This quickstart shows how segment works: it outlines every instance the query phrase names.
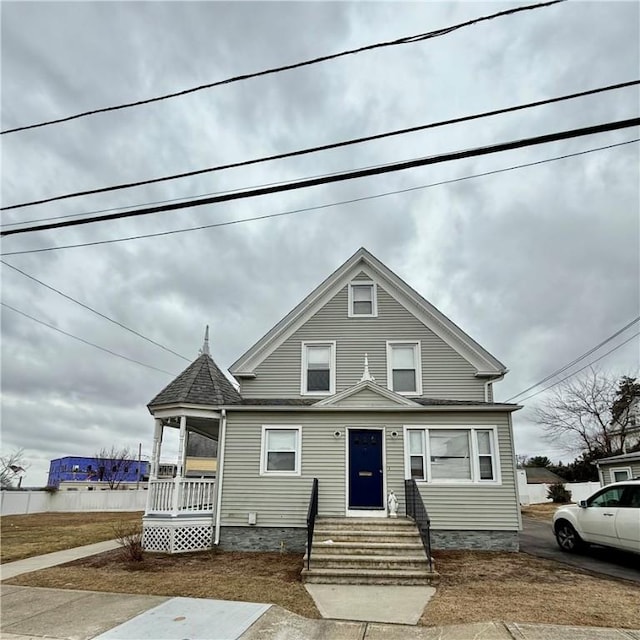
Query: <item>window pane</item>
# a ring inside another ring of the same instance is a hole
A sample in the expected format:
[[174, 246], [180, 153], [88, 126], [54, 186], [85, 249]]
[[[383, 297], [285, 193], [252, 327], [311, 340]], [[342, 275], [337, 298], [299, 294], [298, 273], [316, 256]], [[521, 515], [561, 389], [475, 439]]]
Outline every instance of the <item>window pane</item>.
[[393, 377], [393, 390], [397, 392], [416, 392], [416, 381], [415, 370], [406, 370], [394, 369], [392, 373]]
[[615, 482], [624, 481], [628, 479], [629, 479], [629, 475], [627, 471], [623, 470], [624, 471], [614, 471], [612, 472], [613, 476], [613, 481]]
[[409, 450], [411, 455], [419, 455], [423, 454], [423, 432], [416, 430], [410, 430], [409, 433]]
[[478, 431], [477, 434], [478, 453], [482, 455], [483, 454], [491, 455], [491, 433], [488, 431]]
[[413, 346], [392, 346], [392, 369], [415, 369], [415, 351]]
[[267, 471], [295, 471], [295, 452], [268, 452], [267, 457]]
[[330, 373], [328, 369], [316, 369], [318, 370], [309, 369], [307, 373], [307, 391], [330, 391]]
[[621, 487], [617, 487], [605, 491], [594, 499], [588, 502], [589, 506], [600, 507], [617, 507], [622, 496], [623, 489]]
[[480, 455], [479, 460], [480, 480], [493, 480], [494, 478], [493, 473], [492, 456], [486, 456]]
[[322, 365], [329, 367], [331, 347], [327, 346], [307, 346], [307, 361], [310, 368], [313, 365]]
[[353, 305], [353, 313], [356, 315], [372, 315], [372, 302], [368, 301], [355, 301]]
[[352, 287], [353, 300], [356, 302], [367, 301], [372, 302], [372, 292], [373, 288], [372, 285], [356, 285]]
[[469, 452], [469, 432], [460, 430], [439, 430], [430, 432], [429, 436], [431, 469], [432, 478], [456, 480], [463, 479], [471, 479], [471, 468]]
[[267, 432], [267, 450], [272, 451], [294, 451], [296, 448], [296, 441], [297, 431], [293, 430], [271, 430]]
[[423, 455], [418, 456], [411, 456], [410, 460], [411, 470], [411, 478], [424, 480], [424, 474]]

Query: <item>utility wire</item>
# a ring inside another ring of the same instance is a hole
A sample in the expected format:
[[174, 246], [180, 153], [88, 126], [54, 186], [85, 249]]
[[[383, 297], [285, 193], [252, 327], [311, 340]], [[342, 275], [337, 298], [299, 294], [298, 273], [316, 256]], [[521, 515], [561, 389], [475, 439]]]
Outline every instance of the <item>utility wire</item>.
[[248, 160], [231, 163], [155, 178], [65, 194], [3, 207], [0, 210], [9, 210], [82, 196], [109, 192], [189, 177], [276, 160], [305, 155], [372, 141], [475, 120], [513, 112], [619, 89], [626, 88], [640, 84], [640, 80], [635, 80], [557, 97], [504, 108], [416, 126], [327, 144]]
[[190, 359], [155, 341], [114, 319], [104, 314], [46, 283], [20, 269], [15, 266], [10, 264], [4, 260], [0, 260], [1, 263], [17, 272], [78, 305], [88, 310], [106, 320], [145, 340], [150, 343], [190, 363]]
[[4, 253], [5, 256], [20, 255], [45, 252], [65, 249], [108, 244], [170, 235], [239, 224], [319, 210], [394, 195], [410, 192], [487, 176], [543, 164], [569, 158], [640, 142], [640, 138], [632, 140], [555, 157], [533, 162], [466, 176], [434, 183], [397, 190], [341, 201], [259, 216], [167, 231], [75, 244], [49, 247]]
[[561, 383], [579, 373], [585, 369], [599, 361], [640, 335], [640, 331], [639, 331], [602, 355], [574, 372], [546, 387], [518, 401], [519, 404], [544, 392]]
[[173, 376], [177, 375], [176, 374], [163, 370], [128, 357], [105, 348], [72, 334], [58, 328], [15, 308], [12, 306], [4, 302], [0, 302], [1, 305], [21, 315], [47, 327], [83, 343], [120, 358], [153, 370]]
[[93, 110], [80, 113], [74, 115], [1, 131], [2, 135], [69, 121], [91, 115], [133, 107], [181, 96], [207, 89], [253, 78], [281, 72], [324, 62], [342, 57], [376, 49], [422, 41], [437, 37], [446, 35], [462, 28], [501, 17], [521, 12], [550, 6], [567, 0], [552, 0], [552, 1], [517, 7], [466, 21], [461, 23], [429, 32], [400, 38], [395, 40], [376, 43], [283, 66], [272, 68], [257, 72], [236, 76], [223, 80], [151, 98]]
[[412, 168], [521, 148], [627, 128], [640, 125], [640, 117], [625, 120], [549, 134], [481, 147], [394, 163], [384, 166], [357, 170], [320, 178], [303, 180], [286, 184], [209, 197], [198, 200], [169, 204], [77, 220], [70, 220], [20, 228], [0, 231], [0, 236], [5, 236], [87, 224], [130, 217], [136, 217], [174, 210], [254, 197], [365, 177], [389, 173]]
[[543, 384], [552, 378], [562, 373], [579, 362], [593, 353], [625, 331], [634, 324], [640, 321], [640, 315], [610, 336], [575, 359], [555, 371], [551, 373], [541, 380], [506, 400], [505, 402], [509, 402], [535, 388]]

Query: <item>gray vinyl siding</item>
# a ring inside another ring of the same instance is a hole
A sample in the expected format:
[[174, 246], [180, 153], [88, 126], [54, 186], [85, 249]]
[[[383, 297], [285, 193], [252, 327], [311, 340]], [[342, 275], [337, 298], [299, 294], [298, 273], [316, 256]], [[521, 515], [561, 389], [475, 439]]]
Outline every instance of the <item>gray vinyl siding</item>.
[[[383, 428], [385, 433], [386, 471], [386, 491], [394, 490], [399, 502], [399, 512], [404, 514], [404, 425], [497, 426], [502, 483], [498, 485], [420, 485], [420, 490], [435, 529], [486, 530], [518, 530], [518, 508], [508, 416], [502, 413], [422, 413], [330, 412], [309, 411], [291, 412], [235, 412], [229, 410], [227, 424], [221, 510], [221, 526], [247, 526], [248, 513], [257, 512], [257, 525], [272, 527], [304, 527], [313, 478], [319, 479], [319, 515], [343, 517], [346, 512], [346, 427]], [[289, 425], [302, 427], [301, 475], [286, 477], [259, 476], [262, 425]], [[334, 437], [334, 431], [340, 431], [340, 437]]]
[[600, 469], [602, 474], [604, 486], [613, 482], [611, 474], [611, 469], [618, 469], [631, 468], [631, 478], [640, 478], [640, 460], [630, 462], [626, 461], [608, 464], [601, 464]]
[[317, 340], [336, 341], [336, 392], [343, 391], [359, 382], [363, 372], [365, 352], [368, 356], [370, 372], [381, 386], [387, 386], [386, 341], [391, 340], [421, 341], [421, 355], [423, 396], [427, 397], [484, 401], [484, 382], [474, 376], [475, 368], [445, 342], [431, 331], [378, 284], [377, 290], [378, 316], [371, 318], [348, 318], [348, 286], [346, 286], [255, 369], [256, 379], [241, 380], [241, 393], [246, 398], [299, 397], [301, 393], [301, 364], [302, 342]]

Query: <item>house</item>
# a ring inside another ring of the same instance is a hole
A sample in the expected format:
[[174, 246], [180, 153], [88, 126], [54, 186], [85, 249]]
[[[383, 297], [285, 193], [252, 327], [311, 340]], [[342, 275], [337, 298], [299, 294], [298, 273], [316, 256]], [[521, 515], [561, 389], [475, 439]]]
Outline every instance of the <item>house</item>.
[[51, 460], [49, 469], [47, 485], [65, 490], [74, 489], [89, 489], [103, 485], [110, 486], [114, 488], [135, 488], [136, 483], [149, 480], [149, 462], [145, 461], [112, 459], [96, 457], [68, 456]]
[[640, 451], [629, 453], [599, 459], [595, 463], [597, 467], [601, 485], [604, 486], [613, 482], [623, 481], [629, 479], [640, 478]]
[[526, 484], [549, 484], [564, 483], [567, 481], [549, 469], [544, 467], [524, 466], [523, 469], [526, 475]]
[[[369, 537], [382, 536], [386, 526], [419, 525], [421, 538], [428, 527], [432, 547], [517, 550], [520, 524], [511, 415], [520, 406], [494, 402], [493, 384], [505, 377], [506, 367], [365, 249], [361, 248], [230, 366], [234, 385], [210, 357], [207, 332], [200, 356], [147, 405], [155, 424], [148, 505], [143, 522], [146, 549], [174, 552], [208, 548], [213, 544], [229, 550], [302, 550], [323, 531], [327, 550], [330, 527], [362, 526], [377, 528]], [[186, 449], [194, 433], [217, 442], [217, 478], [186, 478], [185, 470]], [[179, 429], [179, 453], [175, 479], [157, 478], [163, 433], [166, 428]], [[363, 531], [354, 531], [349, 539], [362, 540]], [[311, 534], [318, 512], [315, 538]], [[393, 534], [410, 536], [408, 529]]]

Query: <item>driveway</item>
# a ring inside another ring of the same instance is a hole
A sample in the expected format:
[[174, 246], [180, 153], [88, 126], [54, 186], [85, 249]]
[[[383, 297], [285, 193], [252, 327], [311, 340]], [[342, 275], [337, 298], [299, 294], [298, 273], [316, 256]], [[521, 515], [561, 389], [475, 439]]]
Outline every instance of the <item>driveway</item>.
[[592, 546], [582, 553], [571, 554], [560, 551], [555, 540], [550, 523], [523, 516], [523, 530], [520, 534], [520, 551], [539, 557], [553, 560], [577, 567], [588, 571], [602, 574], [611, 577], [633, 581], [640, 584], [640, 570], [634, 568], [640, 564], [639, 560], [640, 556], [630, 553], [596, 546]]

